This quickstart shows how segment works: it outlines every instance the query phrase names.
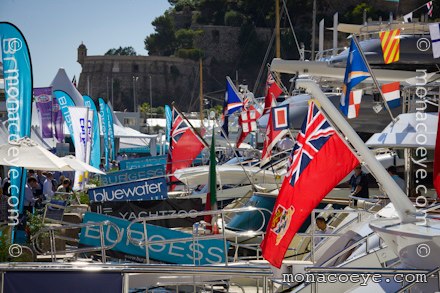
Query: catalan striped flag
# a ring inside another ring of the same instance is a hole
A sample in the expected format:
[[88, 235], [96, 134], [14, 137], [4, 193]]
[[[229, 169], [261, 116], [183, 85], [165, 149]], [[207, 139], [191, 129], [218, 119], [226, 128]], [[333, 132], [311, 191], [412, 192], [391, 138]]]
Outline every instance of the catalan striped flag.
[[400, 56], [400, 29], [397, 29], [393, 30], [385, 31], [380, 33], [380, 37], [383, 54], [385, 64], [389, 64], [398, 61]]

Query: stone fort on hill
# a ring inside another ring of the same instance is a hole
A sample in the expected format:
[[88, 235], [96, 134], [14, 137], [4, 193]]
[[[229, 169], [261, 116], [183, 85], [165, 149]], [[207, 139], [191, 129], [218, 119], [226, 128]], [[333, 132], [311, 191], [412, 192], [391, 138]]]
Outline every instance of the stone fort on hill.
[[[88, 56], [86, 44], [81, 44], [78, 48], [78, 62], [82, 67], [78, 85], [80, 93], [88, 94], [95, 99], [102, 97], [114, 102], [114, 109], [121, 111], [132, 111], [134, 104], [134, 88], [137, 105], [150, 101], [150, 77], [151, 79], [152, 101], [153, 107], [163, 106], [174, 101], [183, 111], [198, 110], [199, 82], [199, 62], [182, 58], [158, 56], [112, 56], [108, 55], [96, 56]], [[208, 25], [206, 26], [195, 26], [194, 29], [200, 29], [205, 32], [195, 40], [195, 45], [203, 51], [205, 56], [203, 63], [203, 85], [204, 93], [217, 92], [209, 96], [217, 96], [217, 103], [223, 99], [225, 87], [225, 76], [230, 75], [233, 79], [240, 56], [240, 51], [237, 47], [240, 28], [236, 27], [216, 26]], [[244, 79], [252, 86], [259, 72], [243, 72], [239, 71], [240, 81]], [[268, 43], [272, 33], [272, 29], [262, 28], [257, 28], [257, 32], [260, 39]], [[255, 60], [256, 65], [260, 66], [262, 60]]]

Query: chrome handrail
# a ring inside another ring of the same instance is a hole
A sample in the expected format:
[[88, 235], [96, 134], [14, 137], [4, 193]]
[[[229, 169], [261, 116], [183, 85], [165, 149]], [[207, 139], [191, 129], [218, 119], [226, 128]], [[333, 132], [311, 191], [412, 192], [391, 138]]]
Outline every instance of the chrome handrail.
[[[261, 231], [265, 225], [264, 211], [271, 213], [272, 212], [264, 208], [250, 207], [246, 207], [242, 208], [238, 208], [196, 212], [191, 212], [186, 214], [168, 215], [138, 218], [130, 223], [127, 228], [127, 240], [132, 244], [141, 247], [145, 247], [145, 252], [146, 262], [150, 263], [149, 250], [149, 245], [179, 242], [192, 242], [202, 240], [223, 239], [226, 266], [228, 263], [227, 241], [225, 233], [225, 224], [224, 215], [231, 213], [238, 213], [254, 211], [258, 211], [262, 216], [263, 221], [260, 227], [257, 231], [252, 231], [252, 235], [250, 235], [249, 231], [245, 232], [235, 232], [235, 236], [240, 237], [249, 237], [262, 236], [265, 231]], [[221, 215], [221, 234], [198, 234], [198, 231], [192, 233], [192, 237], [175, 238], [173, 239], [148, 241], [148, 235], [147, 222], [149, 221], [170, 219], [185, 218], [190, 217], [209, 216], [207, 215], [216, 216]], [[143, 235], [142, 239], [132, 237], [132, 226], [136, 223], [142, 223], [143, 227]]]
[[[50, 253], [52, 261], [56, 261], [56, 255], [61, 254], [74, 253], [74, 254], [97, 251], [101, 251], [102, 262], [105, 263], [106, 261], [106, 250], [109, 250], [115, 247], [122, 239], [122, 234], [118, 226], [110, 221], [104, 221], [102, 222], [92, 222], [73, 224], [63, 222], [63, 225], [59, 226], [44, 227], [34, 235], [32, 236], [31, 240], [35, 251], [41, 255], [47, 255], [47, 252], [43, 252], [43, 250], [40, 246], [39, 240], [42, 235], [47, 233], [49, 234], [50, 248]], [[56, 251], [56, 239], [65, 240], [74, 242], [78, 242], [78, 240], [73, 238], [56, 235], [55, 231], [59, 230], [76, 229], [81, 228], [92, 227], [97, 225], [99, 228], [100, 242], [100, 246], [96, 247], [77, 248], [75, 249]], [[117, 235], [116, 240], [112, 244], [106, 245], [105, 240], [104, 226], [110, 226], [114, 228]]]

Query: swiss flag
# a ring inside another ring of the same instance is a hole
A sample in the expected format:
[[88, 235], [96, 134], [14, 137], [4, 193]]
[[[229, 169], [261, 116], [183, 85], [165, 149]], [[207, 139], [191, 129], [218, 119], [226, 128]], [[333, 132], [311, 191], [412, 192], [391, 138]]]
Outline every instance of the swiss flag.
[[359, 164], [358, 160], [339, 137], [315, 105], [312, 102], [309, 106], [309, 110], [292, 152], [292, 163], [285, 177], [268, 224], [265, 237], [261, 244], [263, 257], [276, 267], [280, 268], [285, 254], [294, 236], [311, 212], [332, 189], [349, 173]]

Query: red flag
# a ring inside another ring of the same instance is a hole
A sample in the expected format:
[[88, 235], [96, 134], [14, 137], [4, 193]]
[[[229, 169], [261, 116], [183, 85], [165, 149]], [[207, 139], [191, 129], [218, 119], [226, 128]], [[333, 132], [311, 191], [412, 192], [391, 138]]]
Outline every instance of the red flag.
[[280, 139], [287, 133], [289, 125], [289, 121], [288, 119], [289, 115], [288, 110], [289, 108], [287, 104], [282, 106], [275, 107], [270, 110], [266, 131], [266, 135], [263, 147], [262, 157], [261, 158], [260, 165], [262, 166], [270, 161], [271, 154], [273, 148]]
[[439, 116], [438, 123], [435, 151], [434, 158], [434, 164], [433, 179], [433, 183], [437, 194], [437, 198], [440, 199], [440, 118]]
[[284, 180], [275, 204], [273, 212], [267, 228], [265, 237], [261, 245], [263, 257], [276, 267], [280, 268], [285, 254], [294, 236], [311, 212], [328, 193], [359, 163], [357, 159], [335, 132], [323, 115], [312, 102], [309, 106], [309, 112], [297, 137], [297, 141], [292, 152], [292, 164]]
[[264, 110], [263, 111], [263, 115], [268, 113], [272, 106], [276, 105], [276, 98], [283, 92], [282, 90], [275, 81], [271, 72], [269, 71], [267, 80], [266, 85], [267, 92], [266, 93]]
[[240, 131], [236, 145], [237, 149], [246, 138], [249, 133], [257, 130], [257, 122], [256, 124], [257, 119], [261, 116], [259, 112], [252, 106], [251, 105], [251, 109], [246, 111], [241, 112], [239, 119]]
[[[173, 122], [170, 137], [170, 147], [168, 155], [167, 170], [167, 174], [173, 174], [176, 170], [189, 167], [194, 159], [198, 156], [205, 146], [204, 142], [201, 139], [194, 131], [192, 127], [190, 126], [176, 109], [173, 109]], [[170, 180], [171, 182], [176, 181], [175, 177], [171, 175]], [[171, 191], [174, 186], [171, 184]]]

